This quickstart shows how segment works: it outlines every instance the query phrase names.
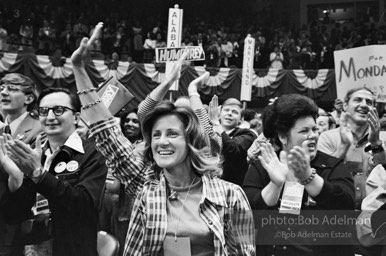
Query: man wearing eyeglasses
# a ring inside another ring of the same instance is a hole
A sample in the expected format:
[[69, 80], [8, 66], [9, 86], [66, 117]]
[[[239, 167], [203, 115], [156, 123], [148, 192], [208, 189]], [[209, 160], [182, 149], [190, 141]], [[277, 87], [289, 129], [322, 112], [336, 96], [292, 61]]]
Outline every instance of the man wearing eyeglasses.
[[[39, 120], [47, 137], [47, 141], [42, 143], [40, 137], [37, 138], [35, 151], [27, 145], [17, 140], [13, 140], [9, 135], [0, 138], [0, 160], [10, 177], [8, 184], [9, 194], [4, 206], [6, 219], [13, 220], [29, 220], [29, 238], [33, 238], [30, 243], [37, 244], [50, 238], [52, 242], [52, 254], [56, 256], [67, 255], [97, 255], [97, 232], [98, 214], [100, 207], [107, 171], [104, 157], [96, 151], [93, 141], [81, 139], [76, 131], [76, 127], [80, 117], [80, 102], [78, 96], [62, 88], [49, 88], [41, 93], [37, 101]], [[28, 248], [40, 255], [38, 246]], [[35, 227], [39, 227], [45, 232], [35, 233]], [[46, 242], [43, 244], [49, 248], [50, 243]], [[20, 174], [24, 174], [24, 179], [20, 178]], [[44, 217], [44, 221], [39, 221]]]
[[16, 73], [11, 73], [4, 76], [0, 81], [1, 107], [5, 117], [5, 123], [0, 126], [0, 134], [5, 133], [11, 134], [13, 138], [17, 138], [28, 144], [33, 144], [37, 136], [41, 131], [41, 127], [39, 121], [31, 113], [31, 112], [35, 106], [37, 96], [35, 83], [29, 78], [23, 75]]
[[[37, 96], [35, 83], [29, 78], [23, 75], [16, 73], [11, 73], [5, 75], [0, 81], [0, 104], [5, 118], [4, 123], [0, 122], [0, 135], [5, 133], [11, 134], [13, 138], [17, 138], [28, 144], [32, 144], [35, 142], [37, 135], [42, 131], [39, 120], [30, 113], [35, 106]], [[18, 225], [6, 223], [0, 214], [0, 255], [16, 255], [21, 253], [24, 247], [15, 245], [15, 231]], [[1, 205], [4, 197], [5, 190], [7, 186], [8, 175], [0, 168], [0, 213], [3, 208]]]

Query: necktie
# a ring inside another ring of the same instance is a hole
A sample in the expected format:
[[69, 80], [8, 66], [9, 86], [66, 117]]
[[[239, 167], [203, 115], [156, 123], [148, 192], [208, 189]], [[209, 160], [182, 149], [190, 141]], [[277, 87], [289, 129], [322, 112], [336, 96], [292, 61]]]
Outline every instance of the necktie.
[[4, 131], [3, 132], [7, 134], [10, 134], [11, 136], [11, 130], [9, 125], [7, 125], [4, 127]]

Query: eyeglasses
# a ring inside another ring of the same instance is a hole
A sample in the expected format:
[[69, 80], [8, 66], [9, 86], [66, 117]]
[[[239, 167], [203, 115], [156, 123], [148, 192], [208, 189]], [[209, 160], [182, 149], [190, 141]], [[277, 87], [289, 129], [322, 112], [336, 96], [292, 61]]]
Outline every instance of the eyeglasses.
[[4, 82], [0, 82], [0, 91], [4, 90], [6, 87], [9, 92], [17, 92], [19, 91], [24, 92], [24, 90], [19, 87], [23, 85], [22, 83], [13, 83], [6, 81]]
[[51, 108], [47, 107], [39, 107], [37, 108], [39, 117], [40, 116], [47, 116], [50, 110], [52, 110], [55, 116], [62, 116], [66, 109], [71, 110], [71, 111], [76, 112], [76, 111], [68, 107], [64, 106], [56, 106]]

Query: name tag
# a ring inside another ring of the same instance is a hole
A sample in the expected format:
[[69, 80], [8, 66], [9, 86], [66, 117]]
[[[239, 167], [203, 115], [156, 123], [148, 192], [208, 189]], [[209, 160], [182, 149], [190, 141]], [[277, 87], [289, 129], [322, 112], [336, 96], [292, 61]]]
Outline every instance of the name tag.
[[36, 202], [34, 206], [32, 207], [32, 211], [35, 216], [37, 215], [44, 214], [49, 214], [50, 212], [49, 207], [48, 200], [38, 193], [37, 192], [36, 201]]
[[304, 191], [304, 186], [298, 183], [299, 182], [290, 181], [286, 181], [285, 184], [280, 206], [279, 213], [285, 213], [290, 214], [299, 215], [302, 203], [302, 199]]

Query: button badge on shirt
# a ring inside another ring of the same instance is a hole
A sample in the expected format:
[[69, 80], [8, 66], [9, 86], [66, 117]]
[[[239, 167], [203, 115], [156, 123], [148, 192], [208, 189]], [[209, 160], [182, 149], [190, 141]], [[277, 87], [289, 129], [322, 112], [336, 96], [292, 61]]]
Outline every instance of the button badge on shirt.
[[67, 165], [65, 162], [60, 162], [55, 166], [54, 171], [57, 173], [61, 173], [66, 169]]
[[73, 160], [67, 163], [67, 169], [69, 172], [73, 172], [77, 170], [79, 166], [78, 162], [74, 160]]

